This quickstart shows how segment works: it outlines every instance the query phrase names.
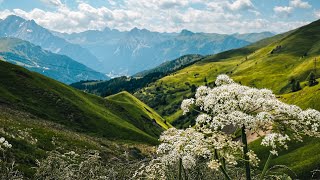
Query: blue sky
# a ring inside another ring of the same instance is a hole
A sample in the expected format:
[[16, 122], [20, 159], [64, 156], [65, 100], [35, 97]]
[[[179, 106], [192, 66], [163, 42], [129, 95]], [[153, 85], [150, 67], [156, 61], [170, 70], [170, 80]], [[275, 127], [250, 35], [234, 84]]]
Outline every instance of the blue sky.
[[280, 33], [296, 28], [316, 20], [320, 18], [320, 5], [319, 0], [0, 0], [0, 19], [12, 14], [18, 15], [26, 19], [33, 19], [39, 24], [51, 30], [69, 33], [95, 29], [100, 31], [106, 27], [122, 30], [129, 30], [135, 27], [148, 29], [153, 31], [166, 32], [178, 32], [185, 28], [195, 32], [238, 33], [269, 31]]

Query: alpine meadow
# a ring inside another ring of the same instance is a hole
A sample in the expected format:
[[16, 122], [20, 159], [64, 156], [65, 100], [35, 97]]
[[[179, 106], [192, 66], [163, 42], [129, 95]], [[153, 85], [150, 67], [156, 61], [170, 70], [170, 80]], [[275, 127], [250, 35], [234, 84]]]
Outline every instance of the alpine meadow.
[[0, 5], [0, 180], [197, 180], [263, 180], [320, 179], [320, 3], [316, 0], [110, 0], [89, 1], [68, 0], [1, 0]]

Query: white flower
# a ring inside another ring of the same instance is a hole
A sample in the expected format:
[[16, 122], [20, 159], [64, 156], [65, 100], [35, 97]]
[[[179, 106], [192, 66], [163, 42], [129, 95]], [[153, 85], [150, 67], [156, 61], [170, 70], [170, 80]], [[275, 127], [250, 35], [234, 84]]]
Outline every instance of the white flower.
[[0, 140], [0, 149], [3, 150], [3, 148], [7, 148], [8, 149], [12, 148], [12, 146], [9, 142], [4, 139], [6, 138], [1, 137]]
[[260, 161], [256, 154], [255, 155], [254, 151], [250, 150], [249, 151], [247, 154], [248, 158], [249, 156], [249, 161], [252, 166], [258, 166], [258, 165]]
[[190, 106], [194, 104], [194, 99], [192, 98], [190, 99], [186, 99], [182, 101], [181, 108], [183, 110], [183, 114], [185, 114], [189, 112], [190, 110], [189, 111]]
[[196, 166], [196, 161], [194, 157], [188, 154], [188, 155], [182, 157], [182, 163], [184, 168], [187, 169], [191, 169]]
[[226, 84], [231, 84], [235, 82], [230, 78], [228, 78], [230, 77], [224, 74], [221, 75], [219, 75], [216, 80], [215, 83], [217, 86], [225, 85]]
[[207, 163], [207, 164], [210, 169], [218, 171], [220, 166], [221, 166], [221, 165], [218, 160], [212, 160]]
[[[184, 114], [190, 111], [190, 107], [193, 105], [202, 112], [196, 119], [195, 128], [188, 128], [185, 130], [180, 130], [173, 128], [169, 129], [162, 134], [160, 138], [161, 143], [157, 149], [158, 158], [151, 162], [146, 168], [146, 172], [154, 171], [161, 175], [156, 178], [165, 179], [165, 168], [169, 165], [177, 165], [181, 158], [184, 169], [190, 169], [196, 166], [200, 161], [206, 163], [208, 167], [214, 170], [218, 170], [221, 165], [220, 159], [224, 159], [227, 165], [232, 166], [237, 165], [238, 161], [242, 161], [243, 145], [239, 140], [235, 140], [232, 134], [225, 129], [231, 127], [231, 132], [238, 128], [244, 128], [246, 133], [266, 133], [260, 145], [271, 147], [270, 154], [278, 155], [278, 148], [288, 148], [287, 142], [291, 140], [301, 140], [303, 135], [320, 137], [320, 112], [313, 109], [303, 110], [297, 106], [286, 104], [278, 100], [271, 90], [253, 88], [241, 85], [236, 83], [226, 75], [221, 75], [217, 77], [216, 83], [217, 87], [211, 88], [204, 86], [199, 86], [194, 98], [183, 100], [181, 107]], [[250, 150], [247, 154], [249, 161], [253, 166], [257, 166], [260, 161], [254, 151]], [[152, 172], [149, 177], [154, 177]]]
[[286, 142], [289, 141], [290, 141], [290, 139], [288, 135], [284, 135], [276, 133], [269, 133], [271, 134], [267, 134], [263, 139], [261, 143], [261, 145], [266, 146], [268, 146], [272, 148], [272, 151], [270, 151], [271, 153], [276, 155], [277, 153], [276, 148], [278, 147], [282, 147], [287, 148]]

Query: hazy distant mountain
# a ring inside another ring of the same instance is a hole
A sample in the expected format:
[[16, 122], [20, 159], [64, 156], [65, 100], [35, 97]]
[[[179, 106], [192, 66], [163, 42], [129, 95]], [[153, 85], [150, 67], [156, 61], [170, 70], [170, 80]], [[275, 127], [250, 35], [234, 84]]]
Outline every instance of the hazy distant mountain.
[[79, 81], [84, 80], [106, 80], [107, 78], [104, 74], [97, 72], [74, 60], [64, 55], [59, 55], [43, 49], [39, 46], [37, 46], [26, 41], [15, 38], [0, 38], [0, 59], [22, 66], [30, 70], [35, 71], [42, 74], [57, 80], [68, 84]]
[[134, 75], [133, 77], [143, 77], [149, 74], [156, 73], [162, 73], [164, 74], [176, 71], [177, 70], [186, 66], [190, 65], [195, 62], [200, 60], [206, 56], [204, 56], [196, 54], [190, 55], [185, 55], [178, 58], [177, 59], [165, 62], [154, 68], [140, 72]]
[[56, 33], [56, 35], [66, 39], [71, 43], [78, 44], [90, 50], [104, 65], [105, 72], [112, 72], [132, 75], [132, 74], [155, 67], [160, 64], [187, 54], [198, 54], [205, 55], [217, 53], [228, 50], [245, 46], [251, 43], [273, 35], [274, 34], [268, 32], [247, 34], [237, 34], [229, 35], [210, 33], [195, 33], [187, 30], [183, 30], [179, 33], [164, 33], [154, 32], [144, 29], [133, 28], [132, 30], [123, 32], [116, 30], [107, 28], [102, 31], [86, 31], [81, 33], [65, 34]]
[[38, 45], [47, 50], [51, 51], [55, 53], [66, 55], [79, 62], [87, 66], [96, 70], [101, 70], [101, 64], [98, 60], [90, 51], [86, 49], [81, 47], [80, 45], [72, 44], [61, 38], [54, 35], [48, 30], [42, 27], [37, 24], [32, 20], [26, 20], [22, 18], [17, 16], [11, 15], [5, 19], [0, 22], [0, 37], [13, 37], [21, 39], [26, 40], [36, 45]]
[[273, 33], [269, 32], [263, 32], [259, 33], [254, 33], [240, 34], [236, 33], [238, 34], [234, 34], [232, 35], [238, 39], [246, 40], [247, 41], [252, 43], [258, 41], [267, 37], [270, 37], [274, 35]]

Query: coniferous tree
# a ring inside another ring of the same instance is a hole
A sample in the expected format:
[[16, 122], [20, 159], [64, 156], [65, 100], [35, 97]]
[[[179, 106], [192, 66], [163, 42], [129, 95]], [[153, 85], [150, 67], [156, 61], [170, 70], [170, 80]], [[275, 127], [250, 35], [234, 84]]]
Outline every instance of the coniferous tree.
[[309, 76], [309, 80], [307, 81], [309, 81], [309, 85], [310, 87], [318, 84], [317, 80], [316, 82], [316, 77], [314, 73], [312, 71]]
[[296, 91], [296, 81], [297, 80], [293, 79], [291, 81], [291, 91], [294, 92]]
[[302, 89], [300, 85], [300, 81], [298, 80], [297, 79], [295, 87], [295, 91], [298, 91]]

